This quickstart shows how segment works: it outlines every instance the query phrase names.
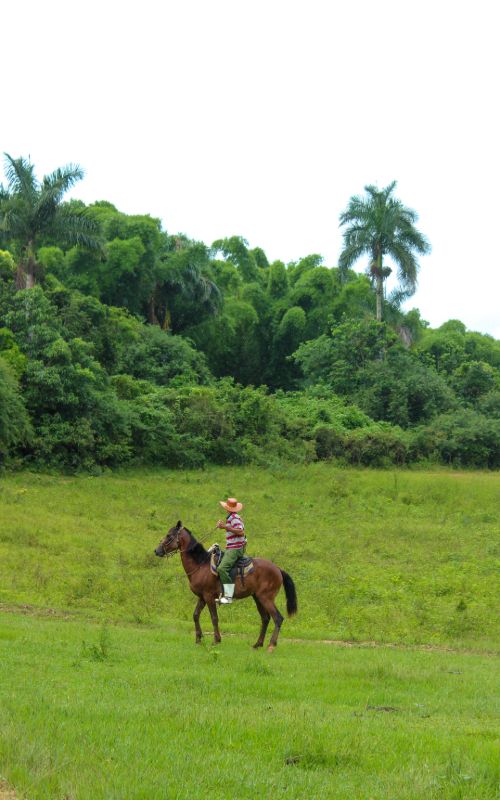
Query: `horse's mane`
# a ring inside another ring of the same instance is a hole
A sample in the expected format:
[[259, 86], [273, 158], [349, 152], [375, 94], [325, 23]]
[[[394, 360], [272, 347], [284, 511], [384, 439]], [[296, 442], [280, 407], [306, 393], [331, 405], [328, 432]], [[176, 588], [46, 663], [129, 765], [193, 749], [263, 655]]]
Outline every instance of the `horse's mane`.
[[205, 549], [201, 543], [199, 543], [189, 529], [185, 528], [183, 529], [189, 534], [190, 538], [190, 542], [186, 550], [196, 563], [201, 564], [210, 562], [210, 555]]

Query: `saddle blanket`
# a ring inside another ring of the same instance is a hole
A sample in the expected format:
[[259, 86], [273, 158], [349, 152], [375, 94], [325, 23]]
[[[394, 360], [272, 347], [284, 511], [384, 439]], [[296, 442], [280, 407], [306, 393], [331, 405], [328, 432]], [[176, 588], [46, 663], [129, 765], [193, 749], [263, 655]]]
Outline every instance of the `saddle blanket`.
[[[239, 576], [242, 580], [254, 571], [254, 563], [252, 558], [245, 556], [238, 559], [238, 560], [231, 570], [230, 573], [234, 581]], [[214, 544], [210, 549], [211, 556], [210, 563], [210, 567], [211, 571], [214, 575], [218, 575], [217, 568], [222, 559], [224, 552], [218, 544]]]

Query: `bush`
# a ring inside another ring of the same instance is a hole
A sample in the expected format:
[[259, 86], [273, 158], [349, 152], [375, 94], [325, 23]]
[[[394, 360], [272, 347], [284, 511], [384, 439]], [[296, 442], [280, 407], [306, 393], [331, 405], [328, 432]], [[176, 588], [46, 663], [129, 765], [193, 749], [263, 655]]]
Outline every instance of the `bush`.
[[239, 386], [230, 379], [222, 379], [211, 387], [185, 387], [177, 391], [168, 389], [164, 395], [165, 401], [174, 414], [175, 427], [182, 436], [184, 444], [192, 447], [195, 440], [199, 442], [198, 449], [202, 449], [205, 459], [212, 462], [240, 464], [255, 460], [259, 452], [283, 451], [283, 443], [280, 436], [283, 424], [282, 416], [273, 398], [268, 395], [266, 390]]
[[378, 428], [380, 429], [371, 428], [353, 431], [345, 439], [345, 456], [349, 463], [354, 465], [377, 466], [382, 467], [394, 464], [401, 465], [408, 461], [409, 445], [408, 436], [401, 430], [397, 428]]
[[327, 460], [333, 458], [344, 458], [346, 454], [346, 438], [345, 434], [334, 428], [323, 426], [318, 426], [315, 432], [315, 452], [318, 459], [323, 460]]
[[472, 410], [465, 409], [454, 413], [439, 416], [432, 423], [418, 431], [413, 444], [413, 454], [415, 458], [429, 457], [456, 466], [500, 468], [500, 420], [488, 418]]

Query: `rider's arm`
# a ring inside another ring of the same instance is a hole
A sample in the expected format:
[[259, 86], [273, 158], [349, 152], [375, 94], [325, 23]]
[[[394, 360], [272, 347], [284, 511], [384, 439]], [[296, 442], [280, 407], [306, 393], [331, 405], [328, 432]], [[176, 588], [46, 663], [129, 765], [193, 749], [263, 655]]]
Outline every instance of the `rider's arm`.
[[238, 527], [234, 527], [229, 524], [225, 524], [225, 529], [227, 532], [236, 533], [242, 533], [244, 530], [244, 528], [239, 526]]

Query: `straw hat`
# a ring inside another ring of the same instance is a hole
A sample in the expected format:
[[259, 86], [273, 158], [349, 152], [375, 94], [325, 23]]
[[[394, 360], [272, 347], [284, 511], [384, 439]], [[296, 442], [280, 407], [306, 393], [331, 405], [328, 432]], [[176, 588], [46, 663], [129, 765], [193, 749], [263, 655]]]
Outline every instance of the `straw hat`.
[[227, 501], [219, 501], [220, 505], [227, 511], [230, 513], [237, 513], [242, 510], [243, 506], [242, 503], [238, 502], [235, 498], [228, 498]]

